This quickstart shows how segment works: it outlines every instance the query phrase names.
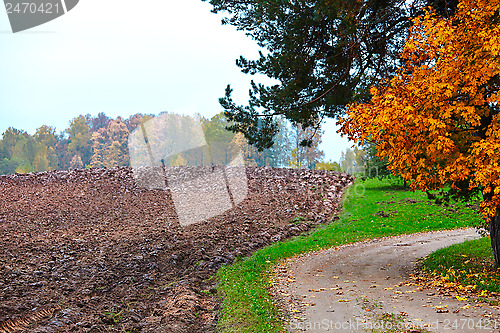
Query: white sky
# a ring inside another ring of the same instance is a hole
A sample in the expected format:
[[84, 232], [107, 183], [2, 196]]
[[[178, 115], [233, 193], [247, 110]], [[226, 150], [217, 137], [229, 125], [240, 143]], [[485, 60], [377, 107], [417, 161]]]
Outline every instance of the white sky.
[[[0, 133], [10, 126], [33, 133], [36, 128], [44, 124], [55, 126], [59, 132], [67, 128], [70, 120], [80, 114], [105, 112], [110, 117], [127, 117], [136, 113], [158, 113], [165, 110], [185, 114], [200, 113], [206, 117], [211, 117], [222, 110], [217, 99], [223, 96], [225, 87], [229, 82], [233, 86], [235, 100], [243, 104], [247, 100], [250, 76], [241, 73], [234, 63], [241, 54], [249, 58], [258, 56], [258, 48], [252, 40], [231, 26], [221, 26], [219, 17], [210, 12], [210, 5], [200, 0], [143, 0], [139, 2], [130, 0], [80, 0], [79, 4], [65, 15], [45, 24], [20, 33], [12, 34], [6, 12], [0, 10]], [[322, 148], [325, 152], [327, 160], [339, 161], [341, 151], [351, 146], [346, 139], [338, 136], [333, 119], [325, 124]], [[265, 77], [252, 77], [257, 81], [267, 82]]]

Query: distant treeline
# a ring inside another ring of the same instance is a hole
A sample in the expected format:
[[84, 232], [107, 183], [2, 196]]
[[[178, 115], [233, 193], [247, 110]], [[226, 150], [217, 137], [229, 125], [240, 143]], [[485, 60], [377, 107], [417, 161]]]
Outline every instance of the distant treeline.
[[[25, 131], [10, 127], [3, 133], [0, 142], [0, 174], [38, 172], [59, 169], [65, 170], [82, 168], [128, 166], [130, 162], [128, 143], [129, 135], [140, 126], [155, 118], [153, 114], [136, 114], [126, 119], [120, 117], [113, 119], [101, 112], [97, 116], [81, 115], [71, 120], [68, 128], [57, 134], [55, 127], [45, 125], [38, 127], [33, 135], [29, 134]], [[246, 165], [281, 167], [314, 168], [323, 156], [323, 152], [317, 147], [321, 142], [321, 132], [314, 133], [309, 130], [304, 131], [298, 126], [291, 126], [283, 121], [279, 125], [280, 133], [273, 147], [260, 152], [248, 144], [242, 134], [236, 134], [225, 129], [229, 124], [221, 112], [208, 120], [200, 115], [176, 117], [192, 123], [200, 124], [207, 144], [222, 142], [227, 151], [241, 151]], [[168, 162], [169, 165], [182, 165], [188, 161], [180, 154]], [[308, 148], [298, 145], [302, 140], [313, 136], [313, 146]], [[222, 164], [228, 161], [214, 160], [214, 164]], [[156, 117], [163, 116], [168, 112], [162, 112]]]

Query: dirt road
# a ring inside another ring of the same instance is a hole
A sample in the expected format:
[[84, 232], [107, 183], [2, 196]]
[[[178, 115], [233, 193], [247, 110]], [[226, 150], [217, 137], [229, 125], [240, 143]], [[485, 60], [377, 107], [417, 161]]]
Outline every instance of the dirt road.
[[417, 259], [425, 256], [440, 248], [479, 237], [475, 229], [458, 230], [424, 233], [379, 239], [325, 250], [290, 259], [278, 268], [278, 278], [280, 282], [276, 288], [279, 302], [289, 314], [288, 329], [292, 331], [325, 332], [500, 332], [500, 308], [482, 303], [474, 303], [471, 298], [459, 300], [454, 294], [442, 294], [437, 291], [404, 284], [408, 279]]

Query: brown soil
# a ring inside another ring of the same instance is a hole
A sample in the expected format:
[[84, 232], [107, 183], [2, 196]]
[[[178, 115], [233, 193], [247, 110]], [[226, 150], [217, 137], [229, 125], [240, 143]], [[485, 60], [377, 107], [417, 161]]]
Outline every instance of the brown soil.
[[[185, 227], [180, 226], [168, 191], [143, 189], [136, 186], [130, 168], [115, 168], [48, 172], [0, 177], [0, 333], [15, 332], [214, 332], [219, 301], [215, 294], [215, 282], [210, 278], [221, 265], [230, 263], [238, 256], [246, 256], [265, 245], [300, 234], [317, 224], [327, 222], [337, 211], [342, 188], [353, 181], [349, 175], [320, 171], [261, 168], [247, 168], [249, 196], [235, 208], [215, 218]], [[292, 220], [299, 215], [305, 218]]]

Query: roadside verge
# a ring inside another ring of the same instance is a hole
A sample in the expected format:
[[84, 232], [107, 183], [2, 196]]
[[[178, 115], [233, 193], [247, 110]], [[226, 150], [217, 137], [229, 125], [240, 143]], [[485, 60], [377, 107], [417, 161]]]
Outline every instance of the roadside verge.
[[279, 242], [258, 251], [251, 256], [219, 270], [217, 276], [219, 294], [222, 299], [222, 309], [219, 316], [218, 330], [222, 332], [285, 332], [284, 321], [280, 312], [276, 306], [269, 288], [272, 282], [269, 278], [274, 266], [287, 258], [304, 253], [374, 238], [427, 231], [452, 229], [478, 225], [482, 221], [474, 205], [458, 203], [448, 206], [441, 206], [429, 201], [424, 193], [403, 190], [401, 186], [390, 179], [379, 180], [373, 179], [362, 182], [358, 180], [346, 190], [343, 205], [344, 209], [338, 219], [307, 234], [299, 236], [285, 242]]

